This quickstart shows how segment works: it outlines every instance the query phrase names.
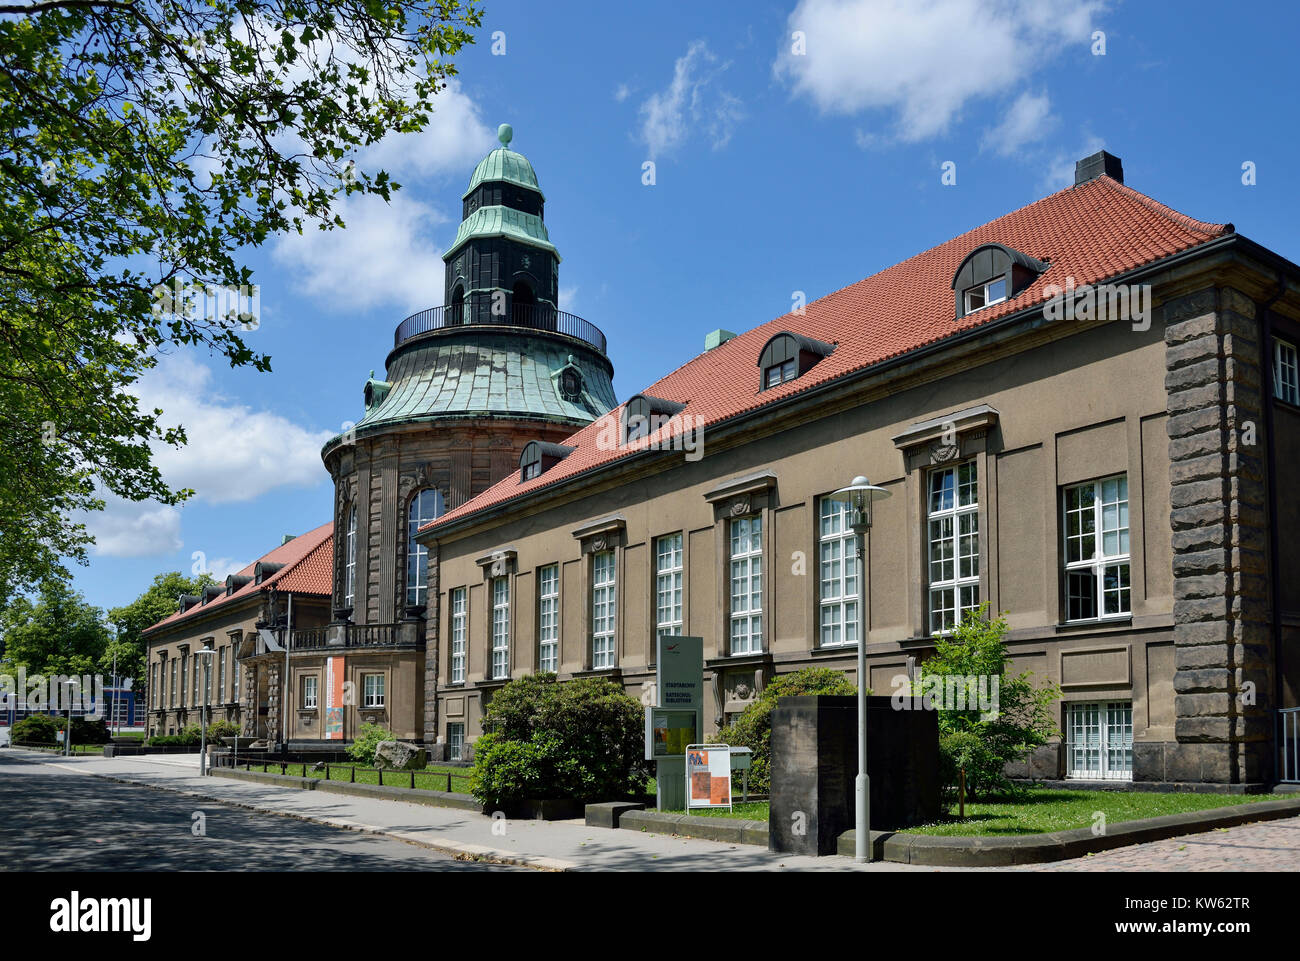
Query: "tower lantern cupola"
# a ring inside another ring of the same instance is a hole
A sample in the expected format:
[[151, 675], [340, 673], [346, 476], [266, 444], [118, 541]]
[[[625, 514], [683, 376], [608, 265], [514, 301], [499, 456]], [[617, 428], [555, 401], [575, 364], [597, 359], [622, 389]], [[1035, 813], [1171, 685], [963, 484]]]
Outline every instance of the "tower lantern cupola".
[[463, 313], [462, 323], [513, 325], [554, 330], [558, 305], [558, 251], [550, 241], [544, 221], [544, 196], [528, 158], [510, 148], [514, 129], [503, 123], [497, 132], [501, 146], [491, 151], [476, 167], [463, 199], [463, 218], [453, 245], [445, 252], [447, 300], [452, 309]]

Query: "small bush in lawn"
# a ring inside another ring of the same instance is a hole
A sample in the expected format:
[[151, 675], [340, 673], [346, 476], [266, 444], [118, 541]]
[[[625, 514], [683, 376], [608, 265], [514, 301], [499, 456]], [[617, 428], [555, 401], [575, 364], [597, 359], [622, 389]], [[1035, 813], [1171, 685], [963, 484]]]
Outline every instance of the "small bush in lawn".
[[644, 754], [644, 718], [641, 704], [624, 693], [621, 686], [602, 678], [582, 678], [560, 683], [552, 673], [524, 676], [506, 684], [493, 698], [484, 719], [485, 733], [476, 740], [469, 792], [480, 801], [490, 804], [526, 799], [571, 799], [583, 802], [618, 799], [644, 793], [648, 775]]
[[751, 792], [770, 793], [771, 735], [771, 716], [779, 697], [802, 695], [830, 695], [849, 696], [857, 693], [857, 689], [841, 671], [823, 667], [813, 667], [777, 676], [765, 687], [756, 700], [728, 725], [720, 729], [714, 740], [728, 745], [749, 747], [752, 753], [749, 785]]
[[398, 740], [397, 736], [382, 725], [366, 722], [361, 725], [357, 735], [347, 750], [349, 757], [365, 766], [373, 766], [376, 749], [380, 742]]

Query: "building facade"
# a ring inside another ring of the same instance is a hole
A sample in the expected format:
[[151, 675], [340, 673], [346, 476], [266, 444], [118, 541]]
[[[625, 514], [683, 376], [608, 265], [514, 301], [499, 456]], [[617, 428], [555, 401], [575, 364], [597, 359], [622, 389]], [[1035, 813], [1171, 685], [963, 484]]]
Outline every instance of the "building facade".
[[[818, 664], [853, 673], [856, 644], [866, 643], [870, 688], [879, 695], [913, 672], [957, 620], [984, 605], [1007, 616], [1012, 665], [1059, 685], [1058, 737], [1017, 772], [1034, 777], [1251, 788], [1282, 780], [1283, 724], [1300, 699], [1300, 513], [1284, 482], [1300, 463], [1300, 268], [1221, 225], [1193, 220], [1124, 185], [1119, 160], [1103, 152], [1078, 163], [1075, 185], [737, 337], [715, 331], [704, 353], [572, 436], [529, 449], [508, 477], [422, 528], [430, 559], [426, 739], [441, 738], [451, 757], [468, 758], [491, 695], [513, 676], [552, 669], [562, 678], [607, 675], [635, 696], [653, 699], [655, 636], [701, 635], [706, 649], [706, 730], [714, 730], [748, 705], [775, 675]], [[827, 496], [861, 473], [892, 495], [876, 504], [862, 572], [844, 510]], [[865, 577], [866, 609], [859, 610], [857, 577]]]
[[308, 629], [327, 623], [330, 616], [332, 525], [327, 524], [297, 537], [286, 537], [280, 546], [203, 592], [203, 596], [183, 595], [177, 612], [143, 632], [149, 649], [146, 676], [146, 730], [149, 735], [178, 733], [188, 725], [225, 719], [239, 724], [246, 735], [277, 740], [282, 729], [284, 651], [275, 638], [283, 630]]

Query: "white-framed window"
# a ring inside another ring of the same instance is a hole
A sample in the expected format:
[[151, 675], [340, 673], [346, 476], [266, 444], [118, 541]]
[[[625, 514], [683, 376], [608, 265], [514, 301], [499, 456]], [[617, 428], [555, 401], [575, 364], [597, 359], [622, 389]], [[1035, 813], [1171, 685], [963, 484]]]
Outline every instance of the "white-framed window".
[[307, 675], [302, 678], [302, 686], [301, 705], [304, 710], [314, 710], [317, 708], [318, 690], [318, 677], [315, 675]]
[[928, 476], [927, 528], [929, 578], [929, 626], [931, 635], [949, 632], [969, 612], [977, 610], [980, 604], [980, 556], [977, 467], [973, 461], [946, 468], [931, 470]]
[[769, 388], [794, 379], [799, 374], [795, 358], [767, 367], [764, 373], [764, 389]]
[[538, 624], [539, 654], [538, 667], [541, 672], [558, 672], [559, 624], [559, 565], [552, 564], [540, 569], [538, 573]]
[[170, 681], [168, 695], [168, 707], [176, 707], [177, 691], [178, 662], [173, 658], [170, 663]]
[[1300, 357], [1298, 357], [1296, 346], [1286, 341], [1274, 339], [1274, 375], [1273, 380], [1275, 397], [1288, 403], [1300, 406]]
[[363, 707], [368, 708], [383, 708], [385, 704], [385, 675], [381, 673], [368, 673], [362, 675], [363, 687]]
[[677, 533], [656, 538], [655, 598], [656, 612], [656, 636], [675, 636], [681, 634], [683, 626], [683, 534]]
[[617, 605], [615, 551], [602, 551], [591, 554], [592, 586], [592, 669], [615, 667], [615, 645]]
[[227, 648], [223, 646], [219, 649], [218, 658], [217, 697], [217, 703], [223, 703], [226, 690], [226, 666]]
[[427, 548], [415, 540], [416, 534], [421, 527], [439, 517], [444, 511], [444, 499], [436, 488], [426, 488], [413, 496], [408, 507], [407, 530], [407, 606], [425, 605], [427, 601], [428, 572], [427, 567]]
[[1005, 277], [999, 277], [968, 289], [964, 292], [965, 308], [965, 313], [969, 313], [1006, 300], [1007, 294]]
[[463, 755], [465, 726], [463, 722], [448, 723], [447, 731], [448, 745], [448, 755], [450, 760], [463, 760]]
[[762, 608], [763, 570], [762, 515], [730, 520], [730, 609], [730, 651], [732, 655], [756, 653], [762, 650], [763, 619]]
[[498, 576], [491, 580], [492, 598], [491, 642], [491, 678], [501, 679], [509, 676], [510, 609], [510, 586], [508, 576]]
[[189, 690], [189, 683], [188, 685], [190, 671], [188, 661], [188, 655], [182, 655], [180, 671], [180, 705], [182, 708], [187, 706], [187, 697]]
[[461, 587], [450, 591], [450, 631], [451, 635], [450, 658], [450, 667], [451, 683], [464, 683], [466, 673], [467, 609], [467, 588]]
[[151, 667], [150, 676], [150, 696], [151, 708], [157, 708], [160, 703], [160, 697], [158, 689], [158, 685], [159, 673], [158, 664], [154, 663]]
[[1065, 592], [1067, 621], [1084, 620], [1129, 615], [1131, 607], [1128, 488], [1126, 474], [1065, 488], [1063, 496], [1065, 547]]
[[356, 552], [357, 520], [357, 510], [354, 505], [349, 511], [345, 541], [344, 606], [350, 608], [354, 606], [355, 598]]
[[1130, 701], [1103, 701], [1101, 702], [1071, 703], [1066, 706], [1067, 771], [1070, 778], [1097, 780], [1132, 780], [1133, 742], [1132, 705]]
[[819, 562], [820, 646], [825, 647], [856, 643], [858, 639], [858, 603], [859, 597], [857, 549], [857, 535], [851, 530], [848, 505], [824, 496], [819, 505]]
[[237, 703], [239, 701], [240, 689], [240, 670], [234, 648], [232, 645], [231, 656], [232, 688], [232, 700]]

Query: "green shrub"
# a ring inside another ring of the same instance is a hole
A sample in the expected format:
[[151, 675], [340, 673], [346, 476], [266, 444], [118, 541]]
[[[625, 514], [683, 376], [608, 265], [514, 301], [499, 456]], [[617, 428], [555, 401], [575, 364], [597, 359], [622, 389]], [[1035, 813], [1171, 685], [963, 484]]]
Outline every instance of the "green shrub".
[[803, 695], [831, 695], [848, 696], [857, 694], [857, 689], [841, 671], [823, 667], [811, 667], [775, 677], [749, 706], [728, 725], [720, 729], [714, 740], [719, 743], [750, 748], [752, 753], [749, 780], [750, 791], [758, 793], [770, 793], [771, 748], [770, 744], [771, 716], [779, 697]]
[[183, 728], [178, 734], [168, 735], [156, 735], [148, 739], [146, 743], [150, 746], [196, 747], [200, 745], [201, 739], [201, 727], [197, 724], [190, 724]]
[[373, 766], [376, 748], [380, 742], [398, 740], [397, 736], [382, 725], [367, 722], [362, 724], [357, 735], [347, 750], [348, 755], [354, 760], [366, 766]]
[[[12, 740], [38, 744], [52, 744], [57, 742], [57, 732], [63, 730], [67, 723], [67, 718], [48, 714], [33, 714], [14, 723], [11, 733]], [[72, 744], [104, 744], [112, 740], [105, 719], [89, 720], [75, 716], [72, 720]]]
[[560, 683], [552, 673], [524, 676], [506, 684], [493, 698], [484, 719], [485, 733], [476, 740], [469, 792], [486, 805], [524, 799], [571, 799], [581, 802], [615, 800], [644, 793], [649, 772], [644, 757], [644, 719], [642, 705], [624, 693], [621, 686], [603, 678], [583, 678]]
[[208, 726], [206, 734], [208, 742], [219, 742], [221, 738], [238, 736], [240, 733], [240, 728], [238, 724], [228, 720], [222, 719], [213, 722]]
[[60, 719], [45, 714], [33, 714], [14, 723], [11, 730], [11, 739], [15, 742], [25, 742], [35, 744], [53, 744], [57, 742], [57, 732], [63, 728]]

